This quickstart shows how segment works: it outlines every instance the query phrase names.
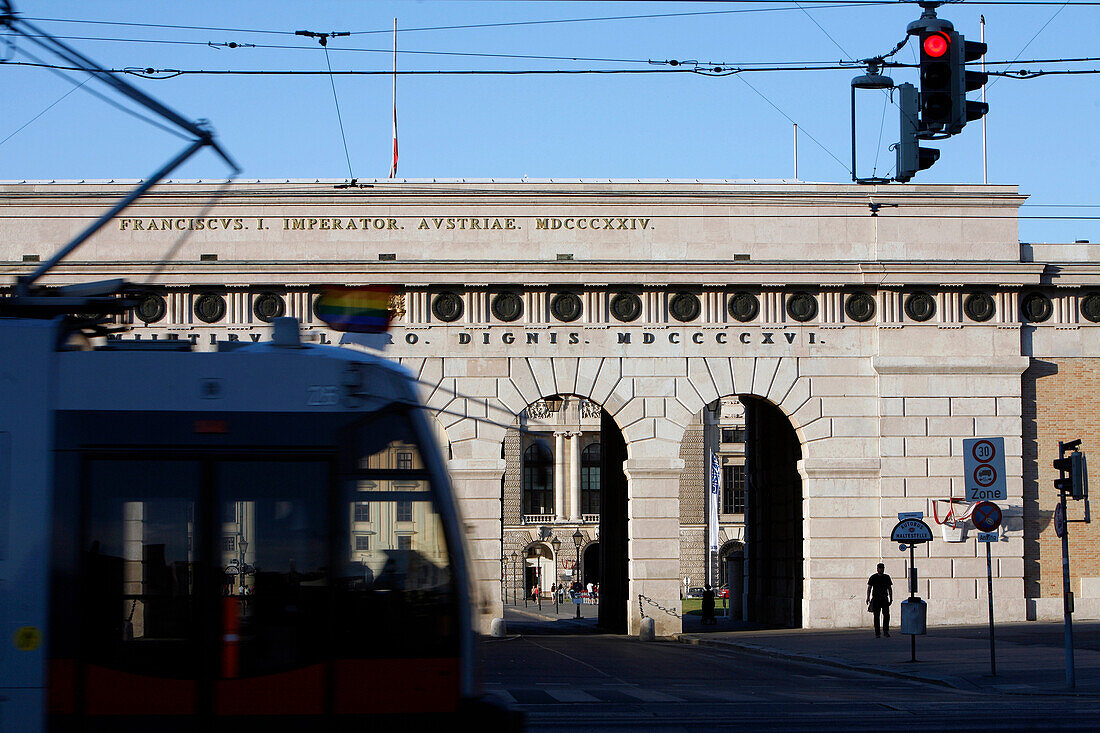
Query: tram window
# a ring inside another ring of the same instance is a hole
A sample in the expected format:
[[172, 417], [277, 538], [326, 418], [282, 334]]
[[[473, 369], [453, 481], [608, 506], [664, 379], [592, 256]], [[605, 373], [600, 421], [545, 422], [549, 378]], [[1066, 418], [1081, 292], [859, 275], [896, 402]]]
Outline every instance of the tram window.
[[[457, 598], [453, 588], [447, 539], [410, 421], [406, 415], [390, 413], [362, 426], [348, 447], [352, 452], [347, 465], [355, 467], [355, 479], [344, 481], [340, 495], [345, 507], [340, 513], [348, 518], [337, 541], [335, 636], [350, 658], [431, 657], [456, 653], [459, 636]], [[370, 502], [370, 523], [357, 521], [356, 505]], [[360, 548], [358, 536], [368, 534], [369, 550]]]
[[423, 470], [424, 464], [416, 444], [399, 438], [384, 444], [371, 447], [369, 454], [362, 456], [360, 460], [360, 468], [367, 469], [383, 470], [387, 469], [401, 471]]
[[235, 539], [235, 550], [223, 551], [218, 561], [223, 571], [223, 595], [222, 632], [226, 635], [239, 635], [239, 656], [229, 655], [223, 661], [221, 677], [247, 677], [294, 669], [321, 660], [326, 653], [323, 635], [328, 626], [328, 570], [327, 501], [329, 482], [329, 464], [316, 461], [227, 461], [218, 461], [216, 479], [223, 518], [233, 516], [235, 521], [223, 521], [220, 529], [222, 540]]
[[193, 536], [200, 471], [196, 461], [90, 460], [87, 465], [86, 543], [83, 551], [84, 609], [81, 619], [87, 659], [94, 664], [163, 677], [192, 677], [196, 672], [195, 561]]

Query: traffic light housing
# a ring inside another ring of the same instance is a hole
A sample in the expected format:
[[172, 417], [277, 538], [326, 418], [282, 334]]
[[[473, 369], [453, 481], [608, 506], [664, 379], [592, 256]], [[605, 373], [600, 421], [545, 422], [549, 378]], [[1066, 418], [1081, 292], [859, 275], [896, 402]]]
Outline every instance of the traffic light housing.
[[908, 182], [918, 171], [930, 168], [938, 159], [941, 152], [937, 149], [919, 147], [918, 133], [920, 129], [917, 91], [912, 84], [902, 84], [897, 87], [899, 94], [900, 137], [896, 147], [896, 172], [893, 180], [900, 182]]
[[1087, 499], [1088, 494], [1087, 477], [1087, 466], [1085, 454], [1075, 450], [1081, 441], [1077, 440], [1069, 443], [1060, 443], [1061, 457], [1053, 461], [1053, 466], [1060, 471], [1060, 477], [1054, 480], [1054, 486], [1061, 494], [1065, 494], [1074, 499]]
[[956, 88], [960, 81], [954, 77], [959, 73], [958, 60], [962, 58], [960, 51], [959, 35], [951, 29], [930, 28], [920, 32], [920, 62], [919, 66], [920, 88], [920, 117], [921, 127], [930, 133], [941, 132], [957, 123], [958, 96]]
[[987, 48], [986, 43], [967, 41], [961, 34], [953, 33], [955, 37], [951, 47], [951, 92], [953, 96], [952, 107], [952, 119], [944, 130], [948, 134], [958, 134], [968, 122], [978, 120], [988, 112], [988, 105], [983, 102], [966, 100], [967, 92], [979, 90], [987, 83], [988, 74], [966, 70], [966, 63], [978, 60], [985, 55]]

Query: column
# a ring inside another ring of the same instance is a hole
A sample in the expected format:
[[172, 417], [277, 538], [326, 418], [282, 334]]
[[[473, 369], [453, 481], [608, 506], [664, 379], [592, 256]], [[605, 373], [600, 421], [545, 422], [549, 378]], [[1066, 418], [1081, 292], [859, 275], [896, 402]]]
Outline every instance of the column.
[[554, 467], [554, 510], [555, 520], [563, 520], [565, 516], [564, 506], [565, 502], [565, 477], [564, 473], [565, 465], [565, 442], [566, 432], [555, 432]]
[[679, 458], [679, 442], [649, 439], [640, 441], [630, 447], [645, 457], [628, 459], [623, 466], [629, 482], [628, 523], [629, 558], [628, 571], [630, 581], [628, 597], [629, 634], [638, 634], [642, 614], [654, 618], [656, 635], [665, 636], [683, 631], [680, 617], [663, 609], [677, 610], [680, 604], [679, 511], [679, 478], [685, 462]]
[[570, 520], [578, 522], [582, 519], [581, 508], [581, 463], [580, 459], [582, 447], [581, 440], [582, 432], [570, 433], [570, 474], [571, 482], [569, 494], [570, 500]]
[[[488, 634], [493, 617], [503, 617], [503, 603], [500, 580], [500, 560], [502, 544], [501, 529], [501, 479], [505, 470], [505, 460], [491, 456], [494, 452], [499, 455], [499, 443], [486, 440], [474, 457], [454, 459], [449, 462], [448, 466], [456, 496], [462, 509], [467, 541], [469, 567], [473, 583], [471, 621], [479, 633]], [[517, 569], [522, 572], [522, 558], [517, 564]]]

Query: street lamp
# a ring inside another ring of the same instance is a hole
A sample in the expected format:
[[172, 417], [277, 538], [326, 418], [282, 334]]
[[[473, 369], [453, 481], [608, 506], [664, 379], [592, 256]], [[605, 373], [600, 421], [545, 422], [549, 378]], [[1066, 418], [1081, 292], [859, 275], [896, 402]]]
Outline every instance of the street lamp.
[[555, 617], [559, 611], [558, 599], [561, 594], [560, 587], [560, 576], [557, 572], [557, 567], [558, 555], [561, 545], [561, 541], [555, 535], [550, 542], [554, 552], [554, 574], [556, 583], [554, 595], [555, 605]]
[[513, 599], [513, 605], [517, 605], [515, 583], [516, 567], [516, 563], [518, 556], [517, 552], [513, 551], [511, 554], [512, 564], [512, 577]]
[[[578, 528], [572, 536], [572, 538], [576, 548], [576, 564], [574, 570], [574, 577], [576, 581], [579, 577], [580, 559], [580, 548], [583, 542], [584, 536]], [[576, 607], [576, 618], [581, 619], [580, 605], [579, 603], [575, 603]]]

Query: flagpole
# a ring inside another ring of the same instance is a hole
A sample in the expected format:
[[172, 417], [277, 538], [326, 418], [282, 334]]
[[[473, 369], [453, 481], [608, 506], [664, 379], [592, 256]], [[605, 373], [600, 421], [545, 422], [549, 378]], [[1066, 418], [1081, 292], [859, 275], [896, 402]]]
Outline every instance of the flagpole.
[[397, 18], [394, 18], [393, 45], [393, 65], [392, 88], [393, 109], [392, 126], [393, 145], [391, 166], [389, 176], [392, 179], [396, 177], [398, 161], [397, 115], [396, 102], [397, 60]]

